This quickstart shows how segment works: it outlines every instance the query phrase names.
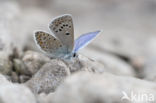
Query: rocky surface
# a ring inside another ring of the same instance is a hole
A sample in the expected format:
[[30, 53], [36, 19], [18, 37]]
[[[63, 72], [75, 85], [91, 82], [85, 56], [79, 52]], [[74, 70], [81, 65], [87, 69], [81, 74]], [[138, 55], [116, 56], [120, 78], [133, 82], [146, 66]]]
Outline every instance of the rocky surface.
[[40, 53], [30, 51], [26, 51], [28, 52], [25, 52], [23, 57], [22, 60], [24, 64], [22, 65], [25, 65], [29, 75], [33, 75], [35, 73], [40, 69], [42, 65], [50, 61], [50, 58], [49, 58], [44, 55]]
[[0, 82], [1, 80], [0, 85], [0, 103], [11, 103], [9, 102], [14, 103], [36, 103], [36, 100], [34, 95], [29, 88], [21, 84], [14, 84], [8, 81], [4, 76], [0, 75]]
[[43, 66], [30, 80], [26, 82], [26, 84], [33, 92], [37, 94], [37, 93], [46, 92], [44, 93], [54, 92], [54, 91], [59, 84], [68, 76], [69, 76], [70, 72], [69, 69], [65, 63], [61, 61], [56, 59], [57, 60], [53, 60], [48, 63], [47, 63], [44, 65]]
[[[51, 103], [96, 103], [131, 103], [129, 102], [135, 103], [132, 99], [132, 93], [136, 95], [138, 95], [142, 93], [148, 95], [146, 99], [145, 97], [144, 100], [141, 100], [140, 98], [140, 103], [144, 103], [144, 102], [147, 98], [147, 102], [152, 102], [152, 103], [156, 102], [154, 99], [156, 95], [156, 83], [149, 82], [137, 79], [132, 77], [118, 76], [113, 75], [108, 73], [99, 74], [95, 74], [86, 72], [82, 72], [75, 74], [72, 76], [66, 79], [66, 80], [57, 90], [54, 96], [50, 94], [50, 96], [54, 99], [50, 99], [48, 96], [49, 100], [46, 101], [52, 100], [51, 101]], [[126, 99], [128, 98], [121, 98], [124, 96], [124, 92], [129, 98], [129, 100]], [[137, 100], [141, 97], [136, 96], [136, 100]], [[152, 96], [149, 95], [153, 94], [152, 95]], [[129, 83], [124, 83], [127, 82]]]
[[87, 56], [81, 55], [79, 53], [78, 58], [76, 58], [71, 61], [67, 61], [68, 66], [69, 65], [71, 73], [72, 72], [83, 71], [87, 71], [97, 73], [109, 72], [116, 75], [122, 75], [131, 76], [135, 76], [135, 72], [131, 66], [126, 63], [127, 62], [122, 61], [114, 56], [112, 56], [108, 54], [103, 54], [102, 59], [103, 57], [103, 61], [101, 62], [97, 62], [96, 60], [85, 57]]
[[[71, 0], [67, 1], [59, 0], [15, 0], [14, 1], [6, 0], [4, 1], [0, 1], [0, 73], [0, 103], [155, 103], [156, 101], [156, 72], [155, 68], [156, 56], [156, 22], [156, 0], [151, 0], [126, 1], [120, 0], [83, 0], [75, 1]], [[53, 59], [49, 57], [38, 49], [34, 41], [33, 32], [40, 29], [49, 33], [48, 26], [52, 18], [65, 13], [69, 13], [73, 15], [75, 39], [81, 34], [97, 30], [102, 29], [101, 34], [91, 43], [85, 48], [79, 51], [76, 57], [71, 60], [65, 60], [57, 58]]]

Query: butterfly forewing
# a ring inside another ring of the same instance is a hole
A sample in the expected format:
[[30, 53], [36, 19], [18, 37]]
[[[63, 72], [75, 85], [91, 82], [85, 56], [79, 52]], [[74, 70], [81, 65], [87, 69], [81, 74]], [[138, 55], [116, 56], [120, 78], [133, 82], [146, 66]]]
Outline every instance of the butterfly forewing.
[[40, 48], [42, 50], [47, 53], [51, 54], [51, 56], [58, 56], [59, 58], [59, 55], [63, 54], [63, 46], [61, 42], [57, 39], [51, 35], [47, 33], [40, 31], [39, 31], [35, 33], [35, 39], [36, 43]]
[[73, 23], [71, 15], [65, 14], [67, 15], [60, 16], [56, 18], [50, 23], [49, 27], [50, 29], [53, 33], [62, 43], [68, 50], [68, 52], [72, 52], [74, 45], [74, 36]]
[[79, 50], [83, 48], [89, 44], [100, 32], [100, 30], [94, 32], [90, 32], [82, 35], [78, 38], [76, 39], [74, 48], [73, 52], [75, 53]]

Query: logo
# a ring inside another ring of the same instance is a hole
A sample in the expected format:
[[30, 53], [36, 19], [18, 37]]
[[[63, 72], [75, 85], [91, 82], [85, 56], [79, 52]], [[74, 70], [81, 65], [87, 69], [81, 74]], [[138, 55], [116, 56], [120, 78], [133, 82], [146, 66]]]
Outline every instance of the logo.
[[133, 91], [132, 90], [129, 96], [125, 91], [122, 91], [122, 95], [123, 95], [121, 99], [123, 102], [125, 100], [133, 102], [153, 102], [155, 100], [154, 95], [155, 94], [149, 93], [143, 93], [139, 92], [141, 93], [136, 93]]

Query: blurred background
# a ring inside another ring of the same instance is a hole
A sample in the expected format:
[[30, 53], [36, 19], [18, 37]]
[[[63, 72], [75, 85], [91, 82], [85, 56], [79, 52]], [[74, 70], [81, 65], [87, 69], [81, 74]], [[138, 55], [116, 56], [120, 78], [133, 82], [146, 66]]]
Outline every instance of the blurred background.
[[142, 66], [155, 67], [156, 55], [156, 0], [0, 0], [0, 28], [1, 32], [0, 33], [2, 40], [8, 43], [13, 42], [18, 48], [25, 49], [39, 50], [35, 44], [33, 39], [33, 35], [34, 31], [39, 30], [43, 30], [50, 33], [48, 26], [49, 22], [55, 17], [64, 14], [71, 14], [73, 17], [75, 37], [76, 38], [81, 35], [81, 34], [98, 30], [102, 30], [101, 34], [90, 44], [87, 47], [80, 51], [80, 53], [89, 57], [97, 60], [101, 62], [109, 55], [112, 55], [120, 58], [129, 63], [133, 66], [137, 68], [142, 68]]

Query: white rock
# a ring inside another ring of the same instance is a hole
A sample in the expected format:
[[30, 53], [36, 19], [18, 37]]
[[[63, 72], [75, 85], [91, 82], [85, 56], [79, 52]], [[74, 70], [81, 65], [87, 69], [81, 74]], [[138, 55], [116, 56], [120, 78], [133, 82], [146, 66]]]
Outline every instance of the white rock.
[[5, 84], [9, 84], [10, 83], [5, 77], [5, 75], [4, 77], [1, 73], [0, 76], [0, 85]]
[[35, 96], [33, 94], [26, 86], [18, 84], [13, 84], [10, 82], [6, 80], [6, 78], [2, 75], [0, 75], [0, 103], [36, 103]]
[[23, 61], [19, 59], [15, 59], [17, 58], [13, 59], [14, 67], [14, 68], [16, 72], [17, 73], [30, 75], [29, 74], [28, 68], [27, 70], [26, 67]]
[[[156, 102], [155, 96], [156, 98], [156, 92], [155, 87], [156, 89], [156, 84], [151, 82], [146, 81], [137, 79], [132, 77], [121, 76], [117, 76], [107, 73], [101, 74], [93, 74], [86, 72], [79, 72], [81, 73], [77, 73], [72, 76], [67, 78], [62, 85], [57, 88], [57, 90], [54, 95], [51, 103], [144, 103], [149, 102], [147, 103], [152, 103]], [[123, 98], [124, 93], [127, 94], [130, 99], [130, 100], [134, 100], [133, 101], [129, 101], [125, 99], [121, 100], [122, 96]], [[141, 97], [136, 97], [136, 101], [133, 99], [132, 94], [139, 96], [146, 95], [148, 96], [142, 98], [144, 99], [138, 99]], [[138, 100], [140, 100], [140, 102], [137, 101]]]
[[104, 53], [102, 57], [103, 61], [100, 62], [100, 61], [95, 60], [91, 59], [79, 54], [78, 56], [79, 57], [72, 60], [74, 61], [68, 61], [68, 64], [70, 68], [71, 72], [80, 71], [86, 71], [98, 73], [108, 72], [116, 75], [122, 75], [131, 76], [135, 76], [135, 72], [133, 68], [129, 65], [123, 61], [113, 56], [105, 54]]
[[26, 70], [30, 72], [28, 73], [31, 74], [31, 75], [35, 73], [40, 69], [42, 65], [50, 61], [50, 59], [44, 55], [43, 54], [31, 51], [27, 51], [27, 53], [26, 51], [22, 59], [28, 70]]
[[146, 46], [147, 50], [148, 50], [146, 56], [147, 54], [147, 59], [146, 57], [144, 68], [142, 68], [143, 75], [144, 79], [156, 82], [156, 67], [155, 69], [156, 65], [156, 36], [155, 35], [151, 37], [150, 37], [148, 41], [145, 46]]
[[31, 88], [30, 89], [35, 93], [37, 93], [46, 92], [44, 93], [54, 92], [54, 91], [57, 87], [70, 73], [69, 69], [66, 64], [62, 61], [58, 59], [53, 59], [55, 60], [52, 60], [48, 63], [45, 64], [31, 79], [27, 82], [26, 83], [27, 86]]
[[30, 90], [26, 87], [22, 85], [14, 84], [16, 85], [0, 85], [0, 101], [2, 101], [2, 103], [36, 103], [35, 97]]
[[0, 73], [5, 74], [9, 74], [12, 70], [12, 62], [8, 59], [9, 55], [5, 55], [5, 52], [0, 52]]
[[39, 103], [54, 103], [52, 101], [55, 94], [56, 93], [50, 93], [48, 94], [42, 93], [37, 96], [37, 101], [38, 99]]

